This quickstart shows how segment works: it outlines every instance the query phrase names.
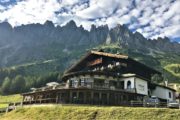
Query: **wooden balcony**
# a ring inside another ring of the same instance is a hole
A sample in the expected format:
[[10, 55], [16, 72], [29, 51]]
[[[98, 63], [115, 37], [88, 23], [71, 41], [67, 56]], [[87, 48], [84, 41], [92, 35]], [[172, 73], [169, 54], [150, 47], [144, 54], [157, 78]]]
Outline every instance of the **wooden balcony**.
[[85, 88], [92, 89], [105, 90], [113, 90], [122, 91], [126, 91], [134, 93], [136, 92], [136, 89], [134, 88], [124, 89], [118, 88], [114, 86], [100, 85], [91, 85], [87, 84], [89, 85], [78, 86], [70, 87], [68, 88]]

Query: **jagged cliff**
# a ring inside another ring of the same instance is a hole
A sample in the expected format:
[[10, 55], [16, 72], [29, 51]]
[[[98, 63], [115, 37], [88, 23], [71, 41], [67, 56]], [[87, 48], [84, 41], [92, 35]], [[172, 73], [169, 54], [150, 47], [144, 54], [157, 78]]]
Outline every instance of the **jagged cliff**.
[[46, 21], [43, 25], [39, 24], [35, 24], [23, 25], [18, 27], [12, 28], [10, 24], [6, 22], [0, 24], [0, 67], [15, 65], [13, 64], [19, 64], [29, 62], [36, 60], [42, 60], [51, 59], [48, 53], [50, 48], [52, 51], [54, 44], [58, 48], [63, 52], [67, 52], [68, 53], [80, 48], [83, 50], [87, 48], [92, 47], [106, 43], [107, 37], [109, 37], [109, 44], [117, 42], [122, 46], [120, 47], [125, 47], [129, 49], [134, 49], [140, 52], [156, 50], [163, 52], [167, 52], [180, 53], [180, 44], [174, 42], [170, 42], [170, 41], [167, 37], [163, 38], [159, 38], [156, 40], [148, 40], [141, 35], [139, 32], [133, 33], [124, 25], [117, 25], [115, 28], [109, 29], [108, 26], [103, 26], [97, 27], [92, 24], [90, 31], [84, 30], [83, 26], [77, 27], [74, 21], [71, 21], [64, 26], [60, 27], [61, 26], [56, 26], [50, 21]]
[[[51, 21], [47, 21], [43, 24], [34, 24], [24, 25], [12, 28], [10, 24], [6, 22], [0, 23], [0, 68], [7, 67], [29, 63], [45, 61], [50, 60], [54, 60], [58, 59], [60, 60], [59, 64], [62, 69], [63, 70], [73, 63], [83, 54], [89, 49], [99, 46], [100, 48], [105, 45], [110, 47], [114, 44], [121, 51], [126, 50], [126, 54], [128, 54], [138, 60], [143, 62], [148, 65], [158, 69], [162, 71], [165, 66], [173, 63], [180, 64], [180, 44], [175, 42], [171, 42], [167, 37], [163, 38], [159, 38], [156, 40], [150, 40], [146, 38], [141, 34], [137, 32], [133, 33], [124, 25], [118, 25], [110, 30], [107, 25], [97, 27], [92, 24], [90, 31], [85, 30], [82, 26], [77, 27], [75, 21], [71, 21], [64, 26], [55, 26]], [[55, 63], [58, 64], [58, 62]]]

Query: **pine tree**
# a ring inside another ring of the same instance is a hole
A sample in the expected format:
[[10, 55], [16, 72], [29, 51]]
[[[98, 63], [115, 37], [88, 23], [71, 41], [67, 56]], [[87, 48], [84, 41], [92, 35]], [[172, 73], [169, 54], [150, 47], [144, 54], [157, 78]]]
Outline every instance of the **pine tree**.
[[6, 77], [4, 80], [3, 84], [2, 85], [1, 90], [2, 94], [9, 94], [10, 91], [11, 81], [9, 77]]
[[23, 76], [19, 75], [18, 75], [14, 78], [16, 79], [13, 79], [11, 86], [11, 93], [18, 93], [23, 92], [24, 88], [25, 90], [25, 84], [26, 86], [25, 81], [25, 80]]

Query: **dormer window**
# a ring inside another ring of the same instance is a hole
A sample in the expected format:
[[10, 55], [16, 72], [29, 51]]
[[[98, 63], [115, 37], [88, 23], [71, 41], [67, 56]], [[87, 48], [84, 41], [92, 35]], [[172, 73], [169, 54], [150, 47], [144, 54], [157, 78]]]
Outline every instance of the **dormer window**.
[[131, 81], [128, 81], [127, 84], [127, 89], [131, 89]]

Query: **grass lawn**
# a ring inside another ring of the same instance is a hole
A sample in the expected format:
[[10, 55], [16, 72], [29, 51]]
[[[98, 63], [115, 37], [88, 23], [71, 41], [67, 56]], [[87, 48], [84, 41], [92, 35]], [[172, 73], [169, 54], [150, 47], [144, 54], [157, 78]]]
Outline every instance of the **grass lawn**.
[[16, 102], [20, 102], [22, 100], [22, 96], [18, 95], [20, 94], [14, 94], [16, 95], [12, 95], [4, 96], [0, 95], [0, 108], [8, 107], [6, 106], [9, 105], [4, 103]]
[[180, 119], [180, 110], [178, 109], [157, 108], [153, 108], [129, 107], [108, 107], [88, 106], [71, 106], [73, 105], [68, 106], [52, 105], [49, 105], [45, 106], [39, 106], [19, 108], [19, 109], [13, 111], [3, 115], [0, 119], [1, 120], [51, 120], [176, 120]]
[[165, 68], [165, 69], [173, 75], [180, 78], [180, 73], [179, 68], [180, 70], [180, 64], [169, 64], [163, 68]]
[[0, 108], [4, 108], [8, 106], [8, 104], [1, 104], [0, 102]]

